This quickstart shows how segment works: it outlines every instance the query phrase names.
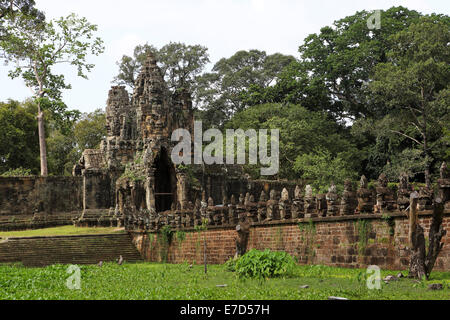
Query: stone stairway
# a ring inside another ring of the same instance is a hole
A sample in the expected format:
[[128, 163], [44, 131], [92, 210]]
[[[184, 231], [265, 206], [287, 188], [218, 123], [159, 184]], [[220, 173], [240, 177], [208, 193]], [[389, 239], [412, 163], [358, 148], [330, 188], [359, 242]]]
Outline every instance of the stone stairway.
[[55, 264], [96, 264], [100, 261], [115, 261], [121, 254], [125, 262], [135, 262], [142, 261], [141, 255], [132, 242], [131, 237], [125, 233], [119, 234], [106, 234], [67, 236], [59, 236], [10, 238], [6, 240], [0, 240], [0, 263], [8, 263], [21, 262], [25, 266], [40, 267]]

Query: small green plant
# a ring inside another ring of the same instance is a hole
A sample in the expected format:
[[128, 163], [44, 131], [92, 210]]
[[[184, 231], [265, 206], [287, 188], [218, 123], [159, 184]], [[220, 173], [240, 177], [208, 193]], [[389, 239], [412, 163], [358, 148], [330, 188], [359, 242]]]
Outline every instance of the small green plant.
[[235, 272], [236, 270], [236, 263], [238, 259], [234, 257], [227, 260], [224, 265], [226, 270], [231, 272]]
[[12, 169], [11, 169], [1, 174], [1, 176], [6, 177], [21, 177], [32, 176], [32, 173], [30, 169], [19, 167], [20, 168]]
[[165, 263], [168, 259], [168, 255], [169, 247], [171, 243], [173, 236], [173, 231], [172, 231], [170, 226], [166, 225], [161, 228], [160, 233], [159, 239], [160, 249], [160, 254], [161, 260]]
[[265, 250], [263, 251], [252, 249], [237, 260], [235, 266], [235, 270], [239, 278], [253, 278], [266, 279], [274, 277], [288, 276], [292, 275], [295, 265], [295, 259], [286, 252]]
[[311, 261], [316, 255], [316, 253], [314, 249], [314, 245], [316, 232], [316, 227], [314, 221], [311, 219], [307, 220], [309, 221], [300, 222], [299, 221], [298, 226], [302, 234], [301, 236], [301, 240], [305, 243], [306, 253], [308, 257], [308, 261]]
[[181, 248], [181, 245], [183, 241], [184, 241], [186, 237], [186, 233], [184, 231], [178, 230], [176, 233], [176, 238], [178, 242], [179, 248]]
[[358, 249], [359, 255], [363, 255], [367, 246], [369, 238], [369, 234], [371, 231], [371, 223], [367, 220], [358, 220], [356, 223], [356, 227], [358, 234]]
[[276, 242], [277, 248], [283, 248], [283, 231], [281, 227], [278, 227], [277, 230], [276, 238]]

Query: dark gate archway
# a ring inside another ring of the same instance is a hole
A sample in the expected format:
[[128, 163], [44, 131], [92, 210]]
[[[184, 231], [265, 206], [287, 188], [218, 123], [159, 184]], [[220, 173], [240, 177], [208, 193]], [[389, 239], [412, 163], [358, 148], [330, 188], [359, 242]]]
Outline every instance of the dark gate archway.
[[176, 199], [176, 178], [175, 173], [174, 166], [169, 157], [166, 149], [162, 146], [161, 150], [154, 163], [155, 167], [155, 206], [156, 212], [160, 212], [170, 210], [172, 204]]

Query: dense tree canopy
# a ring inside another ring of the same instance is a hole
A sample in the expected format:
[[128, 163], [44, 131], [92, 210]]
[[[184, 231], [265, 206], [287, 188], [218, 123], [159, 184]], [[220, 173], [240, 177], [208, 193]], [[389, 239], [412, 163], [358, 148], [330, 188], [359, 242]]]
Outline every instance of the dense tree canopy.
[[[324, 112], [313, 112], [299, 105], [265, 104], [252, 107], [237, 113], [224, 127], [229, 128], [256, 129], [280, 129], [280, 137], [279, 149], [280, 155], [280, 170], [277, 178], [289, 179], [305, 178], [312, 181], [313, 176], [304, 176], [305, 170], [301, 163], [305, 160], [303, 156], [313, 157], [327, 155], [329, 159], [344, 162], [340, 169], [328, 166], [329, 175], [337, 183], [342, 181], [342, 173], [337, 170], [359, 172], [358, 161], [350, 158], [358, 155], [354, 145], [349, 138], [348, 130], [335, 122]], [[253, 177], [258, 177], [259, 170], [253, 171], [251, 166], [246, 167]], [[319, 189], [326, 187], [320, 183], [315, 186]]]
[[14, 67], [10, 71], [8, 75], [13, 78], [21, 77], [32, 93], [37, 105], [37, 114], [41, 169], [41, 175], [46, 176], [48, 172], [46, 143], [45, 138], [44, 109], [51, 109], [55, 114], [60, 114], [62, 121], [72, 114], [66, 114], [66, 107], [61, 98], [62, 90], [72, 88], [66, 81], [63, 74], [55, 74], [54, 69], [55, 65], [62, 63], [68, 63], [77, 69], [78, 76], [87, 78], [86, 74], [95, 66], [86, 61], [88, 54], [99, 55], [104, 49], [101, 39], [93, 36], [98, 27], [90, 23], [84, 18], [79, 18], [74, 14], [47, 22], [35, 24], [35, 17], [19, 12], [9, 16], [4, 26], [5, 36], [0, 39], [0, 51], [3, 59], [6, 64], [14, 63]]
[[36, 106], [31, 103], [20, 104], [19, 102], [11, 100], [5, 103], [0, 103], [0, 174], [11, 169], [24, 168], [30, 169], [36, 175], [39, 171], [39, 147], [37, 133], [37, 127], [35, 118], [36, 110]]
[[114, 82], [127, 86], [133, 90], [136, 78], [145, 59], [148, 53], [151, 52], [155, 55], [169, 88], [173, 92], [176, 90], [186, 89], [195, 95], [197, 90], [196, 78], [203, 70], [206, 64], [210, 62], [206, 47], [199, 45], [188, 45], [181, 43], [171, 42], [159, 49], [149, 44], [135, 46], [133, 57], [124, 55], [117, 64], [119, 67], [119, 74], [114, 78]]
[[292, 56], [288, 56], [277, 53], [268, 56], [265, 51], [253, 50], [245, 51], [239, 51], [229, 58], [223, 58], [216, 63], [211, 72], [203, 74], [198, 80], [199, 91], [196, 97], [197, 107], [205, 112], [201, 118], [211, 126], [221, 126], [235, 113], [246, 108], [246, 97], [248, 89], [253, 86], [257, 86], [261, 88], [266, 88], [271, 84], [276, 82], [282, 70], [288, 65], [296, 59]]
[[[450, 51], [450, 18], [446, 15], [427, 15], [402, 7], [394, 7], [380, 13], [381, 28], [369, 29], [366, 22], [374, 12], [361, 11], [337, 21], [308, 36], [300, 46], [298, 58], [280, 53], [271, 54], [258, 50], [241, 50], [216, 62], [210, 71], [204, 71], [209, 61], [208, 50], [205, 46], [171, 42], [159, 49], [149, 44], [137, 46], [132, 57], [125, 56], [118, 62], [119, 72], [113, 81], [133, 89], [136, 77], [148, 52], [155, 54], [171, 92], [188, 89], [192, 94], [197, 118], [203, 120], [203, 128], [280, 129], [280, 171], [273, 179], [303, 179], [311, 183], [317, 191], [324, 192], [332, 181], [341, 187], [345, 178], [355, 179], [362, 174], [374, 181], [382, 171], [394, 182], [400, 174], [407, 173], [413, 181], [428, 182], [437, 176], [439, 163], [450, 160], [450, 86]], [[63, 75], [53, 75], [47, 78], [46, 99], [38, 99], [48, 120], [45, 125], [46, 136], [49, 147], [49, 174], [70, 174], [71, 168], [84, 149], [97, 147], [105, 133], [103, 112], [99, 110], [84, 115], [75, 110], [69, 112], [60, 98], [61, 89], [66, 88]], [[10, 102], [1, 105], [0, 118], [4, 137], [16, 136], [28, 140], [17, 143], [27, 156], [28, 162], [14, 151], [15, 139], [3, 138], [0, 172], [21, 167], [37, 172], [36, 161], [39, 157], [34, 146], [36, 127], [29, 116], [38, 110], [39, 104]], [[34, 1], [16, 0], [12, 10], [0, 1], [0, 13], [12, 11], [11, 17], [20, 16], [22, 9], [26, 11], [26, 3], [33, 9]], [[12, 71], [11, 76], [21, 75], [32, 88], [38, 85], [33, 77], [33, 70], [20, 68]], [[259, 168], [247, 164], [244, 169], [255, 178], [259, 178]], [[23, 126], [17, 122], [5, 123], [15, 113]], [[91, 67], [82, 60], [81, 69], [87, 70]], [[46, 67], [38, 67], [38, 73], [46, 71]], [[35, 21], [40, 16], [33, 10]], [[46, 49], [57, 50], [56, 44]], [[40, 28], [51, 28], [41, 23]], [[3, 41], [4, 53], [8, 49]]]

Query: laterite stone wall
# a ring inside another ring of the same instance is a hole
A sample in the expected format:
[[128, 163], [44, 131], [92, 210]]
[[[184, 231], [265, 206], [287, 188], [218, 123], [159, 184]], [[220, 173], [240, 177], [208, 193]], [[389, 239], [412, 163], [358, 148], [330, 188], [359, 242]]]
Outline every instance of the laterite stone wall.
[[[380, 215], [364, 215], [316, 218], [311, 220], [288, 221], [284, 222], [277, 221], [270, 224], [253, 224], [250, 230], [248, 248], [279, 250], [285, 251], [296, 257], [300, 264], [317, 264], [333, 266], [357, 268], [374, 264], [384, 269], [393, 269], [400, 270], [407, 269], [409, 265], [408, 232], [408, 220], [404, 214], [394, 212], [388, 220]], [[168, 250], [159, 233], [133, 233], [132, 237], [134, 242], [144, 259], [148, 261], [160, 261], [165, 260], [172, 263], [203, 263], [203, 235], [206, 239], [207, 259], [208, 264], [219, 264], [223, 263], [235, 254], [235, 239], [237, 235], [236, 231], [231, 228], [210, 227], [207, 231], [200, 233], [194, 230], [175, 233]], [[443, 238], [444, 246], [436, 262], [435, 270], [450, 271], [450, 212], [447, 212], [442, 225], [448, 231], [447, 235]], [[431, 220], [430, 211], [420, 214], [420, 223], [425, 229], [427, 238]]]

